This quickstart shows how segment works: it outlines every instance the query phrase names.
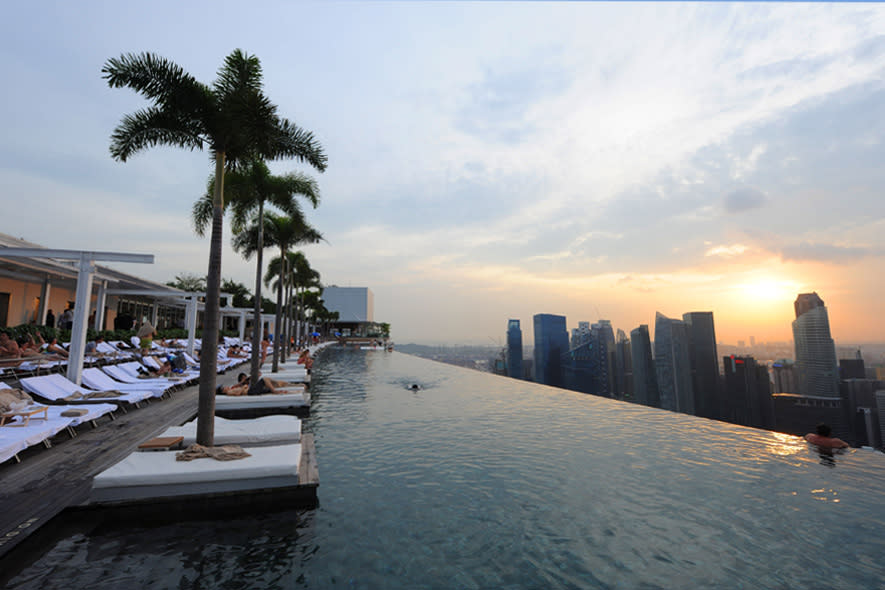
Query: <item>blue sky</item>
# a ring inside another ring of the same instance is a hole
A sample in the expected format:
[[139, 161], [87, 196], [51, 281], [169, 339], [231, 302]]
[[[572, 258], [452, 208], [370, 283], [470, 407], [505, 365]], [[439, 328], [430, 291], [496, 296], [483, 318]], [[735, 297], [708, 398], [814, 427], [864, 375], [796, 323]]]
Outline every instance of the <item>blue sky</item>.
[[[108, 156], [109, 136], [123, 115], [145, 104], [133, 91], [108, 88], [99, 73], [107, 58], [148, 50], [168, 57], [205, 82], [211, 81], [226, 54], [238, 47], [261, 58], [267, 93], [285, 116], [315, 133], [329, 155], [329, 170], [318, 175], [323, 202], [309, 217], [329, 242], [303, 249], [326, 284], [368, 286], [375, 292], [375, 319], [391, 322], [396, 341], [499, 343], [510, 317], [522, 319], [527, 342], [533, 313], [564, 313], [570, 325], [605, 317], [627, 332], [641, 323], [653, 324], [655, 310], [674, 317], [691, 310], [713, 310], [720, 340], [789, 340], [795, 294], [815, 290], [827, 301], [835, 338], [846, 343], [884, 339], [885, 185], [885, 7], [876, 4], [708, 3], [359, 2], [157, 3], [109, 8], [104, 2], [10, 4], [0, 28], [0, 56], [5, 69], [0, 147], [0, 184], [5, 212], [0, 230], [51, 247], [154, 253], [155, 265], [119, 268], [163, 282], [182, 272], [205, 274], [209, 240], [194, 235], [188, 217], [212, 170], [207, 153], [157, 148], [119, 164]], [[228, 247], [222, 273], [251, 286], [254, 270]], [[309, 169], [286, 162], [272, 164], [275, 172]]]

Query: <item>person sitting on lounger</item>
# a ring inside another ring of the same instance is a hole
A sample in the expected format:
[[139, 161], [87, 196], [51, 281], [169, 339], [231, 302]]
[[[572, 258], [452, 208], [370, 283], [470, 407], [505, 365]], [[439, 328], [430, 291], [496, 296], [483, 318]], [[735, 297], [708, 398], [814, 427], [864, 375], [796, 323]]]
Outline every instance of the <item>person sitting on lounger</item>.
[[39, 356], [42, 352], [30, 334], [26, 334], [19, 337], [17, 341], [19, 348], [19, 352], [22, 357], [30, 357]]
[[58, 342], [56, 337], [51, 338], [48, 343], [44, 340], [41, 333], [37, 331], [37, 335], [39, 342], [39, 349], [48, 354], [53, 354], [65, 358], [69, 358], [69, 353]]
[[99, 345], [104, 342], [103, 338], [100, 334], [95, 336], [93, 340], [86, 343], [85, 350], [86, 354], [93, 356], [103, 356], [103, 353], [98, 350]]

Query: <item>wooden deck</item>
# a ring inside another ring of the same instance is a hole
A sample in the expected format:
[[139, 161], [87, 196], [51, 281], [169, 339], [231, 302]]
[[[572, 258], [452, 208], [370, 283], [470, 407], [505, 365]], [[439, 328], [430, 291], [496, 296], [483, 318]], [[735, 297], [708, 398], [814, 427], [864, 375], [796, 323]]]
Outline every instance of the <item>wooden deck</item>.
[[[80, 506], [88, 500], [93, 477], [137, 449], [138, 445], [155, 437], [171, 425], [180, 425], [196, 416], [198, 401], [198, 386], [193, 386], [173, 393], [170, 399], [155, 401], [144, 407], [124, 413], [118, 412], [116, 420], [110, 421], [104, 419], [95, 430], [87, 425], [79, 427], [79, 435], [70, 439], [65, 435], [53, 440], [53, 447], [47, 450], [40, 445], [21, 452], [22, 463], [7, 462], [0, 467], [0, 505], [4, 506], [0, 513], [0, 569], [4, 556], [66, 508]], [[312, 435], [304, 434], [302, 463], [304, 492], [316, 492], [318, 473]], [[232, 379], [219, 376], [219, 384], [226, 383]]]

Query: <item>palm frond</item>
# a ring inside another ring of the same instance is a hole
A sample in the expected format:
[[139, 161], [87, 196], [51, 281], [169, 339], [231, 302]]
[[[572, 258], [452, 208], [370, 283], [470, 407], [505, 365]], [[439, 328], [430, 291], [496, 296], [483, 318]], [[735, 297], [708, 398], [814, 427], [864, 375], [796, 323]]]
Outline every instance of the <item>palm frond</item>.
[[121, 122], [112, 133], [110, 151], [113, 158], [124, 162], [133, 154], [144, 149], [158, 145], [168, 145], [191, 149], [203, 149], [203, 139], [199, 134], [199, 129], [190, 122], [167, 111], [153, 106], [124, 116]]
[[217, 74], [217, 78], [213, 85], [214, 92], [218, 96], [229, 96], [243, 89], [247, 89], [256, 92], [261, 92], [263, 84], [263, 76], [261, 64], [257, 56], [247, 54], [242, 49], [235, 49], [225, 59]]
[[214, 179], [210, 177], [210, 187], [206, 194], [195, 202], [192, 208], [192, 220], [194, 227], [195, 233], [200, 236], [204, 236], [206, 230], [212, 223], [214, 212], [214, 199], [211, 185], [214, 184]]
[[303, 129], [283, 117], [279, 122], [279, 134], [276, 141], [277, 147], [275, 153], [265, 156], [271, 159], [292, 158], [308, 163], [320, 172], [325, 171], [327, 163], [327, 156], [318, 141], [316, 141], [312, 133]]
[[170, 60], [154, 54], [145, 52], [138, 54], [129, 53], [108, 60], [102, 69], [103, 77], [111, 88], [129, 87], [156, 104], [169, 105], [186, 101], [199, 102], [198, 98], [205, 93], [206, 87], [178, 65]]

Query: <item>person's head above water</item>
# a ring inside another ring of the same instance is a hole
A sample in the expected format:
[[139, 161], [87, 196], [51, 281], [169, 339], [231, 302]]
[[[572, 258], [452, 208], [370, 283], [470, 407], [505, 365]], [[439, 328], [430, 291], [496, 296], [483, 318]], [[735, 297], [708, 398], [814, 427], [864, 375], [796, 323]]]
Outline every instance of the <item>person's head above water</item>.
[[824, 423], [819, 423], [816, 427], [816, 431], [819, 436], [826, 437], [830, 437], [831, 433], [831, 429], [830, 426]]

